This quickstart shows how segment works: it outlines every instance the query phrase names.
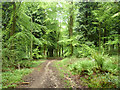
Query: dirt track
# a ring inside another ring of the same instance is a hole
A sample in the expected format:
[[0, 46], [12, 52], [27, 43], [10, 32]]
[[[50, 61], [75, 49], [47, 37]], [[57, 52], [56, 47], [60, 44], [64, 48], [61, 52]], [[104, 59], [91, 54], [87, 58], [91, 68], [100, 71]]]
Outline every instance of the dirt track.
[[18, 88], [65, 88], [64, 84], [65, 85], [64, 79], [65, 80], [64, 78], [61, 78], [59, 73], [56, 69], [56, 68], [52, 66], [52, 63], [56, 60], [46, 60], [43, 64], [33, 69], [35, 70], [30, 74], [24, 78], [24, 81], [29, 83], [25, 84], [25, 82], [23, 85], [19, 85]]

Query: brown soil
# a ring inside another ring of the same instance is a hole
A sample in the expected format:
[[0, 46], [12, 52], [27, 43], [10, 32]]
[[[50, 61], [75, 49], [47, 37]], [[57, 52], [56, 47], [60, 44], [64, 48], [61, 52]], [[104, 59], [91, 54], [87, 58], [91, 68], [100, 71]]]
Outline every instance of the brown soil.
[[17, 88], [65, 88], [65, 83], [66, 85], [65, 81], [65, 78], [61, 78], [60, 75], [60, 74], [56, 68], [54, 67], [53, 67], [52, 63], [57, 60], [46, 60], [44, 63], [39, 66], [35, 68], [34, 69], [32, 73], [28, 75], [23, 78], [24, 82], [20, 84]]

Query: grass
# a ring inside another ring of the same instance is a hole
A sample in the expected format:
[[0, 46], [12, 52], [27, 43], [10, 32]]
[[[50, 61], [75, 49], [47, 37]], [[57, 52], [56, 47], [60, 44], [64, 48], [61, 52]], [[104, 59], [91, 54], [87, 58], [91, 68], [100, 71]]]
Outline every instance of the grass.
[[31, 67], [36, 67], [45, 61], [41, 60], [37, 60], [39, 61], [32, 61], [33, 65], [32, 63]]
[[[70, 64], [71, 64], [79, 60], [79, 59], [74, 58], [76, 57], [72, 57], [70, 58], [66, 58], [60, 61], [56, 61], [55, 60], [54, 65], [60, 72], [60, 74], [61, 78], [65, 78], [66, 75], [68, 78], [71, 74], [70, 73], [70, 69], [68, 68]], [[66, 83], [65, 88], [71, 88], [70, 81], [66, 79], [66, 80], [63, 81]]]
[[[31, 69], [32, 67], [36, 67], [45, 61], [40, 60], [37, 60], [33, 61], [29, 61], [31, 62], [27, 61], [29, 62], [26, 61], [20, 62], [22, 66], [24, 62], [24, 65], [25, 63], [24, 68], [19, 69], [21, 70], [12, 68], [10, 71], [2, 72], [2, 88], [14, 88], [21, 82], [23, 82], [22, 78], [24, 78], [22, 77], [32, 72], [33, 69]], [[30, 68], [26, 68], [27, 67], [28, 67]]]
[[22, 77], [25, 75], [30, 74], [28, 73], [32, 72], [33, 69], [22, 69], [20, 70], [14, 70], [13, 72], [7, 71], [9, 72], [3, 72], [2, 75], [2, 88], [8, 88], [13, 87], [14, 88], [21, 82], [23, 82]]
[[105, 73], [103, 74], [99, 74], [92, 76], [90, 80], [87, 81], [89, 81], [88, 85], [90, 88], [94, 88], [92, 87], [97, 88], [118, 88], [118, 76], [115, 76], [109, 73]]
[[20, 64], [23, 69], [24, 67], [27, 68], [35, 67], [44, 62], [44, 60], [25, 60], [18, 63]]
[[118, 86], [118, 66], [116, 62], [116, 60], [113, 60], [116, 58], [109, 58], [109, 59], [104, 61], [103, 64], [103, 65], [102, 69], [99, 68], [96, 62], [91, 60], [79, 61], [71, 65], [70, 64], [70, 69], [73, 73], [74, 74], [78, 74], [80, 75], [80, 79], [85, 83], [82, 84], [87, 85], [89, 86], [87, 87], [94, 88], [117, 88]]
[[97, 63], [94, 59], [86, 58], [73, 58], [75, 57], [70, 58], [66, 58], [60, 61], [56, 61], [55, 64], [59, 71], [61, 71], [61, 74], [63, 78], [66, 73], [68, 76], [71, 75], [70, 73], [79, 75], [80, 77], [80, 79], [79, 80], [82, 85], [82, 86], [86, 86], [90, 88], [116, 88], [120, 87], [117, 85], [119, 85], [118, 80], [119, 82], [118, 77], [119, 76], [118, 69], [118, 57], [116, 56], [107, 56], [103, 57], [104, 59], [102, 69], [101, 67], [100, 69]]
[[[68, 72], [67, 73], [68, 69], [69, 68], [64, 68], [67, 64], [66, 63], [68, 62], [69, 58], [65, 58], [64, 60], [60, 61], [56, 61], [52, 64], [59, 70], [60, 74], [61, 79], [62, 78], [66, 78], [64, 77], [66, 72], [67, 74]], [[64, 85], [66, 89], [67, 88], [70, 87], [70, 82], [68, 80], [64, 80], [64, 82], [67, 84]]]

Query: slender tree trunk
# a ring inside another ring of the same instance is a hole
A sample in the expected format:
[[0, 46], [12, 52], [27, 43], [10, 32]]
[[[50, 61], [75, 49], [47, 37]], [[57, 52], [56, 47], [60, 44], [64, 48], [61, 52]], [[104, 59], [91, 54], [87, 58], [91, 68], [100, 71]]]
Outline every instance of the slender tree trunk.
[[104, 41], [103, 39], [104, 44], [103, 45], [104, 51], [106, 51], [106, 44], [105, 46], [106, 40], [106, 27], [104, 30]]
[[49, 57], [49, 53], [47, 49], [47, 57]]
[[51, 46], [49, 49], [48, 47], [49, 57], [53, 57], [53, 48]]
[[101, 49], [101, 35], [100, 28], [100, 24], [99, 27], [99, 53]]
[[57, 44], [56, 55], [58, 58], [58, 53], [59, 47], [58, 40], [59, 42], [58, 37], [59, 39], [59, 34], [57, 32], [58, 36], [57, 34], [58, 38], [57, 36]]
[[61, 55], [61, 47], [59, 45], [59, 58]]
[[[13, 15], [12, 26], [10, 34], [10, 36], [13, 36], [15, 32], [16, 26], [16, 6], [15, 2], [11, 2], [13, 3]], [[11, 47], [12, 51], [14, 48], [14, 44], [12, 40]]]
[[26, 47], [26, 54], [28, 57], [29, 54], [27, 44]]
[[100, 33], [100, 29], [99, 32], [99, 52], [101, 48], [101, 43], [100, 36], [101, 38]]
[[[120, 60], [120, 43], [118, 43], [118, 57]], [[120, 27], [118, 30], [118, 41], [120, 41]], [[119, 65], [120, 67], [120, 64]]]
[[32, 60], [32, 47], [33, 43], [32, 36], [32, 13], [31, 15], [31, 57], [30, 57]]
[[106, 42], [106, 27], [104, 30], [104, 45]]
[[[71, 39], [73, 34], [73, 2], [71, 2], [72, 6], [72, 8], [70, 8], [70, 14], [69, 27], [69, 38]], [[72, 56], [73, 52], [73, 47], [72, 42], [71, 40], [70, 48], [71, 48], [71, 52], [70, 56]]]
[[46, 45], [44, 43], [44, 55], [46, 55]]
[[58, 32], [57, 44], [57, 54], [56, 52], [57, 56], [58, 58], [59, 46], [58, 42], [59, 40], [59, 34]]
[[14, 1], [13, 3], [13, 19], [12, 28], [10, 34], [11, 37], [15, 32], [16, 26], [16, 5]]
[[63, 55], [63, 44], [62, 46], [62, 57]]
[[[60, 34], [58, 30], [57, 33], [57, 44], [56, 55], [58, 58], [59, 54], [58, 56], [59, 50], [59, 42], [58, 44], [59, 38], [59, 34]], [[59, 31], [59, 27], [58, 25], [58, 29]]]
[[58, 48], [57, 46], [56, 53], [56, 57], [58, 57]]

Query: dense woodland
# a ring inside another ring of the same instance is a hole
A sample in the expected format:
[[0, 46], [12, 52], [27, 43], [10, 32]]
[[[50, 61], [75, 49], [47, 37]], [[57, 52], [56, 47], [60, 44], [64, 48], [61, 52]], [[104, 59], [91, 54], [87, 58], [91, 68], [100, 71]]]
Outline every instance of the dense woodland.
[[[80, 75], [84, 72], [90, 75], [94, 72], [99, 73], [104, 73], [105, 79], [102, 86], [98, 81], [99, 85], [94, 85], [97, 81], [93, 80], [94, 84], [88, 86], [97, 88], [106, 87], [114, 88], [118, 87], [118, 74], [119, 76], [118, 67], [118, 56], [120, 52], [120, 43], [119, 39], [120, 29], [120, 2], [31, 2], [3, 2], [2, 5], [2, 60], [3, 66], [2, 64], [3, 80], [3, 86], [9, 85], [8, 84], [5, 78], [9, 77], [9, 73], [13, 73], [14, 70], [25, 68], [30, 68], [33, 63], [32, 61], [42, 60], [47, 59], [59, 59], [74, 58], [78, 59], [83, 58], [89, 58], [89, 60], [83, 61], [78, 60], [78, 62], [74, 64], [69, 64], [71, 72], [76, 73]], [[108, 83], [108, 79], [106, 76], [106, 72], [109, 78], [113, 78]], [[93, 66], [91, 61], [96, 62]], [[85, 65], [84, 68], [81, 65], [81, 63]]]

